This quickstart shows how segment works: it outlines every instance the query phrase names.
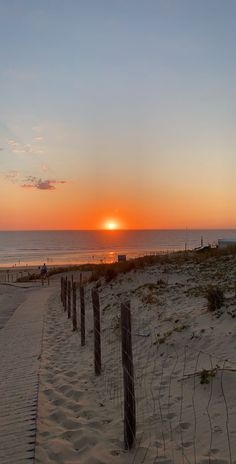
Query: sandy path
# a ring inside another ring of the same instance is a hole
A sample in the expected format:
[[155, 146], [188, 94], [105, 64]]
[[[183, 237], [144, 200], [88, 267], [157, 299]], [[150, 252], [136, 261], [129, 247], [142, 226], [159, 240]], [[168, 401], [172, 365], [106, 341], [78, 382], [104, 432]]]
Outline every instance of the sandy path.
[[121, 420], [113, 417], [113, 407], [105, 397], [105, 391], [100, 391], [98, 387], [98, 380], [94, 377], [93, 358], [88, 356], [88, 351], [81, 349], [79, 333], [72, 333], [70, 324], [62, 310], [59, 295], [51, 299], [46, 318], [46, 325], [44, 334], [43, 353], [40, 380], [39, 408], [36, 453], [36, 462], [43, 464], [59, 463], [64, 464], [80, 463], [87, 464], [113, 464], [130, 462], [130, 457], [122, 450], [123, 446], [122, 440], [123, 434]]
[[[49, 288], [41, 289], [29, 293], [23, 303], [18, 306], [18, 304], [25, 297], [22, 293], [17, 302], [16, 295], [17, 291], [13, 291], [13, 298], [14, 304], [10, 306], [8, 312], [6, 303], [7, 299], [7, 295], [5, 295], [5, 315], [10, 317], [0, 332], [0, 370], [1, 374], [0, 385], [0, 460], [1, 464], [18, 464], [34, 461], [37, 406], [40, 359], [42, 344], [42, 336], [44, 317], [47, 300], [53, 289]], [[14, 312], [15, 305], [19, 307]]]
[[11, 317], [16, 309], [25, 301], [28, 296], [28, 294], [32, 292], [32, 286], [27, 289], [18, 284], [7, 284], [3, 283], [5, 284], [0, 284], [0, 330], [5, 326], [7, 322]]

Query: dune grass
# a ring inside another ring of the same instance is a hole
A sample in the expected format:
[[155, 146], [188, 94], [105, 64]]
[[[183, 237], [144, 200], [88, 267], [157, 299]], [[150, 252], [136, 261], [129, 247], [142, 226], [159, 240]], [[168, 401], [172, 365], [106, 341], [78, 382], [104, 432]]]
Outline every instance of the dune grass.
[[[131, 271], [143, 269], [150, 266], [158, 265], [162, 266], [169, 265], [173, 265], [180, 266], [187, 263], [200, 264], [205, 262], [212, 258], [230, 257], [232, 255], [236, 255], [236, 246], [221, 249], [215, 248], [210, 249], [203, 252], [189, 251], [182, 251], [166, 253], [162, 253], [153, 255], [146, 255], [142, 257], [131, 259], [124, 262], [93, 264], [83, 264], [77, 265], [56, 267], [49, 270], [49, 276], [51, 276], [63, 273], [76, 271], [87, 272], [91, 272], [91, 275], [89, 279], [90, 282], [97, 281], [104, 276], [106, 282], [108, 283], [115, 279], [118, 274], [124, 274]], [[40, 274], [34, 274], [32, 275], [22, 277], [17, 280], [19, 282], [25, 282], [40, 278]]]

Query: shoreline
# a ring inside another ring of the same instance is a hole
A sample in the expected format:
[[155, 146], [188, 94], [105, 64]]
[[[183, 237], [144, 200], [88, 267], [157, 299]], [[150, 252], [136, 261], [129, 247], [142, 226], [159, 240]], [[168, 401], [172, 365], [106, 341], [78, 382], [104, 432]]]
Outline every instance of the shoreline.
[[[67, 269], [70, 270], [73, 268], [76, 270], [91, 270], [105, 267], [122, 266], [128, 263], [142, 262], [150, 259], [151, 264], [156, 258], [157, 262], [159, 259], [164, 260], [169, 258], [182, 257], [186, 258], [190, 256], [198, 256], [204, 259], [211, 255], [214, 256], [220, 255], [219, 256], [231, 254], [236, 252], [236, 246], [233, 245], [222, 248], [216, 247], [215, 246], [205, 247], [207, 249], [201, 251], [199, 247], [191, 249], [182, 250], [175, 249], [171, 250], [150, 252], [137, 254], [134, 256], [130, 256], [126, 253], [126, 261], [118, 262], [118, 260], [108, 261], [98, 260], [100, 261], [73, 262], [75, 263], [65, 262], [52, 264], [45, 262], [49, 270], [57, 270], [61, 268], [64, 273]], [[24, 272], [35, 271], [40, 269], [43, 263], [43, 262], [35, 264], [5, 265], [0, 265], [0, 273], [13, 271]], [[118, 252], [116, 256], [118, 258]]]
[[[86, 261], [81, 261], [71, 262], [65, 261], [54, 263], [47, 262], [46, 260], [44, 261], [49, 269], [57, 268], [64, 267], [62, 268], [81, 266], [88, 266], [110, 264], [114, 264], [118, 263], [117, 258], [119, 254], [123, 254], [127, 256], [127, 261], [138, 259], [148, 256], [158, 256], [167, 255], [175, 253], [187, 252], [185, 251], [187, 250], [171, 249], [169, 250], [149, 251], [137, 253], [137, 252], [133, 253], [125, 252], [112, 252], [112, 256], [115, 256], [116, 259], [112, 260], [99, 259], [97, 260], [93, 259]], [[39, 263], [35, 263], [29, 264], [31, 263], [21, 264], [0, 264], [0, 271], [21, 270], [23, 271], [39, 269], [42, 265], [43, 260]], [[189, 252], [194, 251], [189, 249]], [[110, 253], [108, 251], [108, 256]]]

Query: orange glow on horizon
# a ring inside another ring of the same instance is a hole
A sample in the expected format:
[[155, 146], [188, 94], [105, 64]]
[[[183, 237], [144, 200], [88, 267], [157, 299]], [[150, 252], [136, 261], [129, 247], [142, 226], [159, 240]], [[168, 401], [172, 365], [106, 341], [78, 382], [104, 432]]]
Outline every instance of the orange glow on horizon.
[[145, 194], [139, 195], [127, 190], [108, 196], [106, 191], [100, 193], [96, 202], [93, 195], [85, 197], [86, 185], [82, 190], [76, 185], [72, 183], [49, 192], [45, 191], [24, 189], [15, 184], [10, 184], [2, 181], [0, 207], [1, 211], [0, 222], [0, 230], [106, 230], [110, 234], [129, 229], [185, 229], [186, 225], [190, 229], [236, 229], [236, 221], [234, 212], [235, 196], [230, 197], [226, 190], [225, 194], [220, 188], [206, 189], [196, 193], [194, 189], [187, 194], [188, 189], [184, 188], [176, 192], [175, 189], [162, 192], [157, 196], [148, 190]]
[[103, 229], [108, 230], [116, 230], [120, 228], [120, 227], [117, 221], [111, 220], [104, 222], [104, 224]]
[[108, 229], [111, 230], [113, 230], [117, 228], [116, 224], [112, 223], [109, 223], [108, 225]]

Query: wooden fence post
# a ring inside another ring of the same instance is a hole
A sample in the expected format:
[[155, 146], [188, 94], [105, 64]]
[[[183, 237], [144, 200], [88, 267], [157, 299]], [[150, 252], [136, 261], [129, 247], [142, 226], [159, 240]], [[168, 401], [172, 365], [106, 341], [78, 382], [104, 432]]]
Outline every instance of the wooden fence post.
[[131, 449], [135, 441], [136, 433], [136, 414], [135, 401], [134, 378], [133, 366], [132, 343], [131, 321], [130, 302], [128, 301], [121, 304], [121, 329], [122, 351], [123, 380], [124, 386], [124, 441], [125, 449]]
[[65, 283], [64, 287], [65, 291], [64, 292], [65, 303], [64, 307], [64, 311], [67, 312], [67, 276], [65, 279], [64, 285]]
[[60, 296], [62, 304], [63, 302], [63, 278], [62, 276], [60, 280], [61, 284], [61, 291]]
[[101, 343], [100, 322], [100, 309], [99, 294], [97, 290], [93, 288], [92, 293], [93, 312], [94, 318], [94, 358], [95, 374], [100, 376], [101, 372]]
[[73, 282], [72, 290], [73, 296], [73, 315], [72, 319], [73, 327], [73, 331], [76, 331], [77, 329], [77, 320], [76, 303], [76, 284], [77, 283]]
[[85, 310], [84, 293], [84, 287], [82, 286], [80, 286], [80, 304], [81, 322], [81, 346], [84, 346], [85, 344]]
[[62, 299], [63, 309], [65, 305], [65, 280], [63, 276], [62, 279]]
[[68, 282], [68, 318], [71, 318], [71, 283], [69, 279]]

